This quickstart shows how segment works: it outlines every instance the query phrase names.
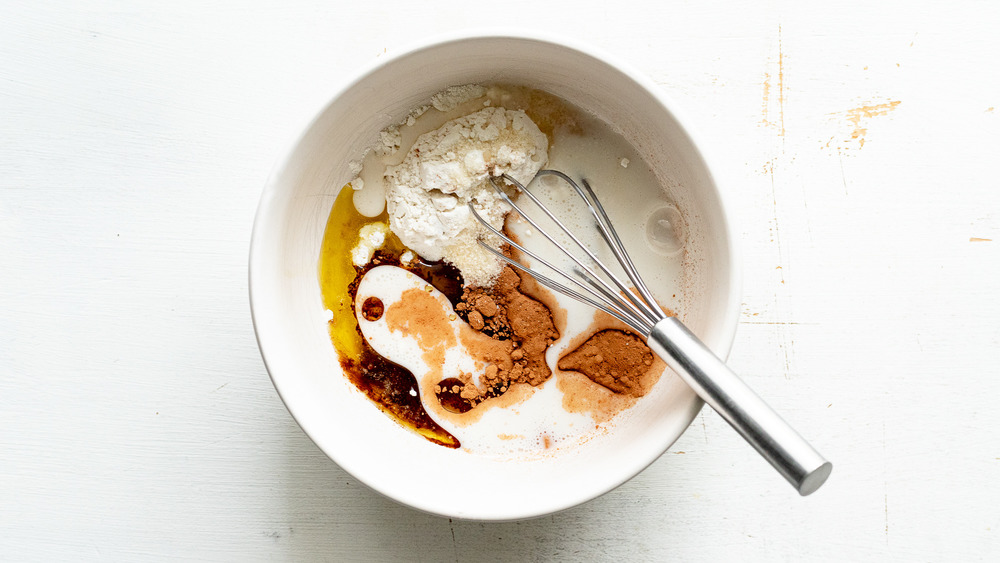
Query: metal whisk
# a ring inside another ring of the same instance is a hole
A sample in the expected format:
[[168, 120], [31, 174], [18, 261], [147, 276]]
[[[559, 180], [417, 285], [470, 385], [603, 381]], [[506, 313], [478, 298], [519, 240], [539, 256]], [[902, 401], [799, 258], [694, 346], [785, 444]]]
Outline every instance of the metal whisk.
[[544, 266], [578, 289], [573, 289], [533, 268], [525, 266], [480, 240], [483, 247], [513, 267], [529, 274], [545, 286], [608, 313], [645, 337], [648, 345], [663, 360], [707, 403], [717, 412], [805, 497], [825, 483], [833, 466], [777, 414], [675, 317], [666, 316], [641, 278], [598, 199], [585, 179], [580, 185], [564, 173], [553, 170], [542, 170], [535, 177], [552, 175], [568, 183], [585, 202], [604, 240], [614, 255], [628, 279], [627, 284], [614, 273], [534, 195], [508, 174], [501, 176], [526, 196], [583, 251], [601, 274], [560, 244], [506, 193], [496, 178], [492, 178], [493, 187], [518, 214], [576, 264], [571, 275], [511, 239], [484, 220], [470, 202], [469, 207], [476, 218], [493, 233], [537, 263]]

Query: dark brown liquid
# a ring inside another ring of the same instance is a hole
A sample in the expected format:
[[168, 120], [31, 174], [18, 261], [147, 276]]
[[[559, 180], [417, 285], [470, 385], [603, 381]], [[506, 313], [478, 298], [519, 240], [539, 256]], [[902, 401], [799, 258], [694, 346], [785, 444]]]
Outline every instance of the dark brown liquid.
[[476, 405], [471, 401], [462, 397], [460, 393], [463, 384], [458, 378], [449, 378], [441, 381], [439, 385], [440, 390], [436, 395], [443, 408], [451, 412], [458, 413], [464, 413], [469, 411]]
[[447, 297], [453, 307], [460, 301], [463, 291], [463, 279], [459, 271], [452, 265], [442, 262], [426, 262], [419, 257], [409, 265], [402, 267], [422, 278]]
[[[362, 351], [358, 361], [341, 357], [341, 364], [346, 375], [353, 383], [383, 410], [408, 423], [428, 440], [452, 448], [460, 447], [459, 441], [435, 422], [427, 413], [422, 404], [415, 376], [407, 369], [390, 361], [377, 353], [362, 337], [361, 341]], [[443, 293], [454, 304], [460, 299], [462, 291], [462, 277], [456, 268], [448, 264], [417, 261], [409, 265], [402, 265], [397, 254], [378, 250], [370, 262], [361, 268], [356, 268], [358, 274], [348, 288], [351, 301], [357, 307], [356, 299], [358, 286], [362, 277], [372, 268], [383, 265], [391, 265], [401, 267], [419, 276]], [[377, 320], [384, 312], [384, 304], [376, 298], [369, 298], [361, 305], [362, 315], [368, 320]]]
[[362, 304], [362, 316], [369, 321], [375, 321], [381, 318], [384, 312], [384, 305], [382, 301], [376, 297], [370, 297]]
[[495, 386], [489, 389], [485, 393], [481, 393], [474, 399], [469, 399], [461, 396], [461, 391], [464, 384], [457, 378], [449, 378], [442, 380], [438, 385], [440, 390], [435, 394], [443, 408], [451, 412], [462, 414], [469, 411], [485, 400], [503, 395], [507, 390], [507, 386]]

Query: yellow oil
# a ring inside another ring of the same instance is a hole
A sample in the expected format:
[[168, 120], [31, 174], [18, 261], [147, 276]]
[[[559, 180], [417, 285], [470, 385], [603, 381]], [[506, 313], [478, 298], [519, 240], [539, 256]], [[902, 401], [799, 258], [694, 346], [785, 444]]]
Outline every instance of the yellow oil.
[[[459, 441], [431, 419], [416, 396], [409, 393], [417, 384], [412, 373], [380, 356], [363, 340], [354, 311], [354, 296], [357, 282], [366, 270], [353, 265], [351, 251], [359, 242], [361, 228], [368, 223], [388, 222], [388, 216], [385, 212], [374, 218], [365, 217], [356, 211], [353, 202], [353, 189], [349, 183], [343, 187], [332, 208], [324, 235], [319, 263], [319, 278], [324, 305], [333, 313], [328, 325], [330, 338], [340, 357], [340, 362], [346, 376], [383, 411], [401, 424], [433, 442], [450, 447], [459, 447]], [[390, 232], [380, 254], [382, 262], [398, 264], [398, 260], [405, 248], [396, 236]]]
[[349, 182], [342, 189], [336, 200], [329, 216], [324, 236], [319, 264], [320, 270], [319, 275], [324, 304], [334, 314], [329, 324], [329, 331], [332, 342], [342, 357], [358, 361], [362, 352], [362, 337], [358, 332], [349, 287], [357, 276], [357, 271], [352, 261], [351, 250], [358, 244], [360, 228], [367, 223], [384, 221], [388, 218], [383, 215], [374, 219], [365, 217], [356, 212], [353, 203], [353, 190]]

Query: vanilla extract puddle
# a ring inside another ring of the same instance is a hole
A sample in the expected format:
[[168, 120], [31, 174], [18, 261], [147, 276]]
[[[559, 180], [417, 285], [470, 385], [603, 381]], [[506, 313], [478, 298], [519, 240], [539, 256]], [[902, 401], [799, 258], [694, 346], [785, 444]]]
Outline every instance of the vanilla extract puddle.
[[[362, 352], [358, 360], [341, 357], [341, 367], [355, 385], [386, 412], [403, 424], [410, 427], [430, 441], [452, 448], [461, 448], [460, 441], [437, 423], [427, 412], [422, 403], [416, 378], [410, 370], [379, 354], [361, 337]], [[456, 293], [461, 287], [461, 276], [455, 267], [442, 263], [427, 263], [420, 261], [405, 265], [400, 262], [398, 255], [380, 250], [376, 252], [369, 264], [357, 269], [357, 276], [349, 287], [350, 301], [355, 302], [358, 283], [367, 271], [379, 266], [386, 265], [401, 267], [421, 277], [451, 299], [457, 299]], [[362, 315], [369, 320], [376, 320], [382, 317], [385, 305], [378, 298], [370, 297], [361, 304]], [[361, 329], [355, 325], [359, 335]]]
[[472, 410], [475, 406], [472, 402], [461, 396], [461, 390], [464, 386], [464, 382], [459, 379], [454, 377], [443, 379], [437, 386], [436, 395], [437, 399], [445, 410], [456, 413], [463, 414]]
[[362, 316], [369, 321], [379, 320], [384, 312], [384, 304], [378, 297], [368, 297], [362, 305]]

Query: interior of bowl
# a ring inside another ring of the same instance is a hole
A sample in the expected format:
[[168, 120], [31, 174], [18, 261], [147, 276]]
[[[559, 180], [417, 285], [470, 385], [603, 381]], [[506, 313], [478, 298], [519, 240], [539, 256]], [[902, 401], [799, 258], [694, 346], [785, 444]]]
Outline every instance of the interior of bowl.
[[539, 39], [506, 37], [472, 37], [436, 43], [389, 60], [350, 84], [321, 112], [275, 172], [262, 197], [253, 236], [250, 271], [251, 302], [258, 341], [276, 389], [301, 427], [327, 455], [359, 480], [394, 499], [424, 511], [454, 517], [490, 520], [505, 520], [536, 516], [567, 508], [605, 493], [638, 473], [668, 448], [696, 416], [702, 402], [675, 376], [665, 378], [611, 430], [565, 452], [539, 459], [500, 461], [438, 446], [416, 436], [382, 413], [344, 377], [328, 336], [317, 271], [320, 247], [329, 211], [340, 189], [352, 178], [348, 163], [359, 158], [381, 129], [400, 120], [413, 108], [447, 86], [474, 83], [510, 83], [548, 90], [611, 124], [643, 154], [684, 215], [689, 229], [688, 261], [691, 298], [681, 313], [684, 321], [716, 352], [725, 356], [732, 341], [738, 303], [731, 242], [721, 201], [708, 167], [687, 132], [650, 83], [579, 49]]

